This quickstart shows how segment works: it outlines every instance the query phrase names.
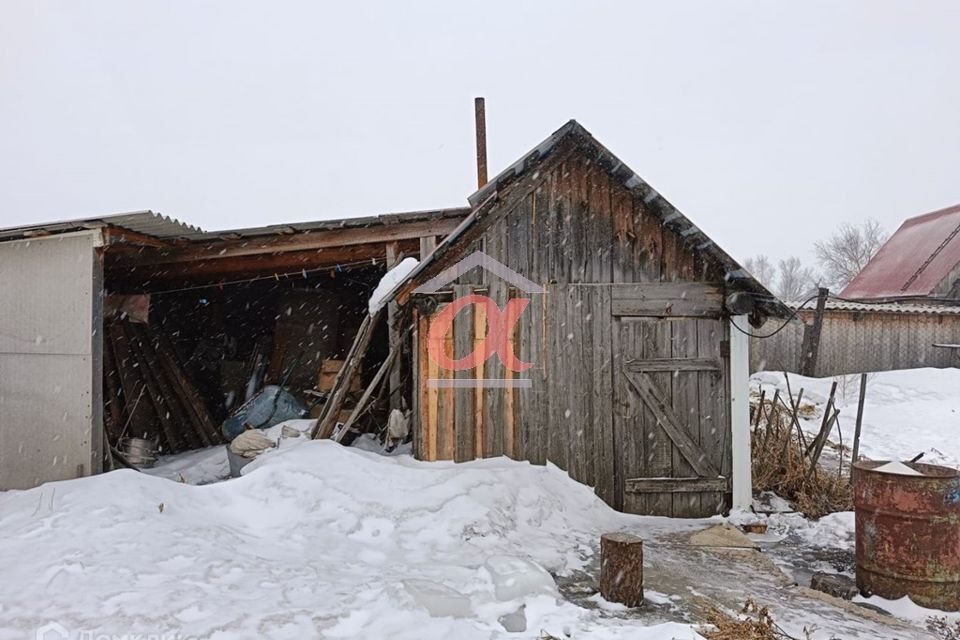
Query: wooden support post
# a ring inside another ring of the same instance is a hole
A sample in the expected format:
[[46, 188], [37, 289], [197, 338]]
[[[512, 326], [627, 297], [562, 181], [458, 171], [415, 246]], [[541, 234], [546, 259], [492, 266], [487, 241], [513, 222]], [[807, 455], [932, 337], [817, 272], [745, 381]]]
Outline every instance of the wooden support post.
[[861, 372], [857, 414], [856, 418], [855, 431], [853, 443], [851, 463], [851, 478], [853, 473], [853, 466], [858, 461], [861, 432], [867, 381], [867, 374]]
[[801, 352], [800, 373], [805, 376], [814, 377], [815, 375], [826, 300], [829, 294], [829, 289], [821, 287], [818, 291], [818, 301], [812, 325], [805, 325]]
[[[400, 332], [397, 326], [398, 306], [395, 301], [387, 304], [387, 315], [389, 350], [391, 363], [388, 375], [389, 405], [390, 410], [398, 409], [403, 410], [402, 401], [400, 358], [393, 355], [395, 351], [399, 352], [403, 346], [400, 337]], [[388, 271], [396, 266], [403, 258], [398, 243], [394, 242], [386, 244], [386, 267]]]
[[436, 236], [425, 236], [420, 238], [419, 237], [420, 255], [420, 259], [421, 261], [435, 249], [437, 245], [437, 240]]
[[642, 604], [644, 595], [643, 588], [643, 559], [642, 538], [626, 533], [609, 533], [601, 536], [601, 564], [599, 585], [601, 596], [607, 601], [623, 604], [629, 607], [637, 607]]

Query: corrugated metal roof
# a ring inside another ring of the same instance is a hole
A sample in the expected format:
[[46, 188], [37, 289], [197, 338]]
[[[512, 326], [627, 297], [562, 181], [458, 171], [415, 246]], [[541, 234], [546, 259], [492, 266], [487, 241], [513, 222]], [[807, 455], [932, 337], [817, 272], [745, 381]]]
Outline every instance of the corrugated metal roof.
[[256, 227], [222, 230], [205, 232], [192, 239], [207, 240], [229, 238], [283, 235], [350, 228], [365, 227], [439, 219], [465, 217], [470, 211], [470, 207], [456, 207], [443, 209], [383, 214], [371, 216], [279, 224]]
[[198, 227], [181, 222], [173, 218], [149, 211], [136, 212], [20, 226], [0, 230], [0, 241], [114, 226], [164, 240], [208, 241], [230, 238], [283, 235], [349, 228], [376, 226], [436, 219], [463, 217], [471, 210], [467, 207], [384, 214], [373, 216], [270, 225], [258, 227], [212, 231], [204, 231]]
[[960, 205], [908, 219], [901, 226], [842, 292], [843, 297], [861, 299], [887, 299], [901, 297], [914, 297], [930, 295], [938, 285], [960, 261]]
[[[889, 302], [885, 303], [876, 303], [839, 300], [828, 300], [825, 307], [826, 311], [849, 311], [869, 313], [929, 314], [934, 315], [960, 315], [960, 306], [950, 306], [930, 304], [906, 303]], [[816, 301], [806, 303], [803, 307], [803, 311], [813, 311], [816, 307]], [[796, 308], [796, 304], [790, 304], [791, 308]]]
[[173, 218], [147, 210], [143, 211], [72, 220], [20, 226], [0, 230], [0, 241], [74, 231], [115, 226], [160, 239], [174, 239], [179, 238], [192, 239], [202, 236], [203, 232], [200, 228], [183, 223]]

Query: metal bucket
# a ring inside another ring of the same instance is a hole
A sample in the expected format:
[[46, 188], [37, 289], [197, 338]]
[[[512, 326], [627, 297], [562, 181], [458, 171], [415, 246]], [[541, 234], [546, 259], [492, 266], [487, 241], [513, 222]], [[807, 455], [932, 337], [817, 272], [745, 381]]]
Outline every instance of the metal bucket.
[[120, 443], [122, 452], [127, 460], [131, 464], [139, 468], [149, 468], [153, 466], [157, 458], [156, 444], [149, 440], [131, 437], [122, 439]]
[[886, 462], [858, 462], [854, 468], [854, 499], [856, 530], [856, 584], [864, 595], [876, 595], [889, 599], [897, 599], [906, 595], [921, 606], [948, 611], [960, 611], [960, 471], [942, 466], [914, 463], [907, 464], [923, 476], [893, 474], [873, 471]]

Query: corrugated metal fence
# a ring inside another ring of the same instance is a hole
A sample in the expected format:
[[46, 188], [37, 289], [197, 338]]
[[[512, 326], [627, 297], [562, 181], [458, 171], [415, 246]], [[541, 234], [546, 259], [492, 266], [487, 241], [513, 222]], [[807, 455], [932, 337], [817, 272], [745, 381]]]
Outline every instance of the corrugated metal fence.
[[[956, 367], [960, 362], [957, 351], [932, 346], [936, 344], [960, 344], [960, 316], [955, 309], [949, 308], [939, 311], [909, 312], [834, 309], [828, 309], [825, 313], [815, 376], [822, 377], [855, 373], [927, 367]], [[772, 370], [799, 371], [804, 328], [804, 323], [812, 323], [814, 312], [805, 310], [799, 314], [801, 320], [795, 320], [774, 336], [767, 338], [750, 338], [751, 371]], [[768, 334], [780, 326], [782, 320], [773, 319], [760, 329], [750, 329], [753, 334]]]

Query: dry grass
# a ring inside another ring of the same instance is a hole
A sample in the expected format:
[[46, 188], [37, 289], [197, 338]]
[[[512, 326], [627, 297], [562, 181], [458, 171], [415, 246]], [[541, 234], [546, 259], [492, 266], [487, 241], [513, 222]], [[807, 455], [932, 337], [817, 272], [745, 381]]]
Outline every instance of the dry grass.
[[766, 607], [759, 607], [752, 599], [748, 599], [741, 611], [739, 616], [735, 617], [716, 609], [711, 610], [707, 615], [711, 627], [702, 628], [697, 631], [708, 640], [799, 640], [787, 633], [777, 625]]
[[[760, 398], [754, 395], [751, 399], [752, 414], [761, 411], [759, 423], [754, 429], [752, 438], [753, 488], [759, 491], [769, 490], [792, 502], [797, 510], [812, 518], [818, 518], [833, 512], [852, 509], [852, 493], [847, 474], [826, 470], [820, 465], [806, 483], [805, 477], [810, 466], [810, 460], [804, 457], [807, 441], [794, 424], [788, 409], [780, 403], [775, 407], [770, 400], [764, 399], [761, 409]], [[797, 414], [803, 417], [812, 416], [813, 405], [801, 405]]]
[[949, 622], [945, 617], [939, 616], [929, 617], [927, 624], [927, 629], [943, 640], [960, 640], [960, 621]]

